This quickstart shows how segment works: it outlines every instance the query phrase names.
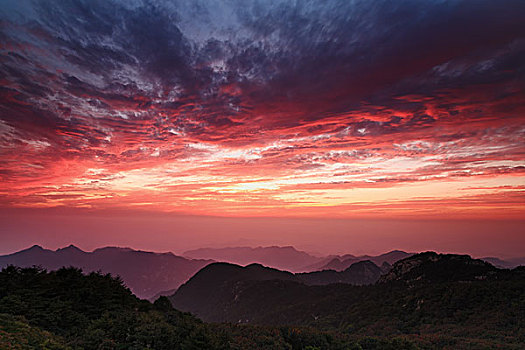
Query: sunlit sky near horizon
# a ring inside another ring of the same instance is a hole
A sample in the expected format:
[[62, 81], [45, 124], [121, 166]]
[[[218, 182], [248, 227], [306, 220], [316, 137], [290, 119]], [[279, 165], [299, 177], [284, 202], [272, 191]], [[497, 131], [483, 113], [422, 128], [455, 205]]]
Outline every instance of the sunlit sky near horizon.
[[26, 211], [29, 218], [35, 210], [59, 209], [66, 212], [98, 215], [104, 212], [231, 217], [278, 217], [403, 220], [525, 220], [525, 2], [521, 1], [137, 1], [12, 1], [2, 1], [0, 8], [0, 102], [0, 210]]

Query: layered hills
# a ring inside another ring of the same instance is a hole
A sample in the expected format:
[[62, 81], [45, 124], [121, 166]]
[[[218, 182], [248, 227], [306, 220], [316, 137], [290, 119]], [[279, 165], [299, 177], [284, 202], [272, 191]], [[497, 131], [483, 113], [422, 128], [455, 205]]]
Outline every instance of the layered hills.
[[293, 272], [301, 272], [305, 271], [305, 267], [316, 263], [324, 259], [322, 257], [318, 257], [296, 249], [290, 246], [270, 246], [268, 247], [238, 247], [216, 248], [201, 248], [184, 252], [183, 256], [193, 259], [208, 259], [242, 265], [246, 265], [254, 263], [258, 263], [262, 265]]
[[267, 325], [297, 325], [314, 327], [320, 329], [337, 329], [356, 334], [417, 334], [421, 337], [431, 338], [445, 334], [462, 347], [466, 338], [476, 346], [490, 347], [500, 341], [516, 344], [523, 344], [525, 337], [522, 326], [525, 321], [525, 268], [519, 267], [512, 270], [499, 269], [481, 260], [473, 259], [465, 255], [443, 254], [428, 252], [415, 255], [397, 262], [375, 284], [359, 286], [348, 284], [308, 285], [299, 278], [304, 274], [291, 275], [276, 271], [262, 274], [262, 267], [230, 267], [232, 271], [243, 271], [238, 274], [216, 268], [215, 264], [209, 265], [203, 270], [215, 276], [213, 282], [198, 273], [178, 290], [170, 299], [175, 308], [194, 313], [206, 321], [244, 323]]
[[0, 268], [12, 265], [23, 267], [39, 266], [49, 270], [56, 270], [62, 267], [74, 267], [79, 268], [86, 272], [99, 271], [120, 277], [136, 296], [144, 299], [151, 298], [165, 291], [173, 291], [190, 278], [193, 274], [212, 261], [204, 260], [189, 259], [169, 253], [157, 253], [135, 250], [127, 248], [108, 247], [97, 249], [92, 252], [86, 252], [72, 245], [55, 251], [36, 246], [8, 255], [0, 256]]
[[353, 264], [357, 262], [368, 260], [380, 266], [386, 263], [390, 265], [413, 254], [397, 250], [376, 256], [370, 255], [364, 255], [356, 256], [351, 254], [339, 255], [332, 255], [320, 257], [296, 249], [290, 246], [271, 246], [267, 247], [255, 247], [201, 248], [184, 252], [183, 256], [193, 259], [207, 259], [241, 265], [246, 265], [254, 263], [258, 263], [273, 268], [294, 272], [307, 272], [327, 270], [343, 271]]
[[[283, 281], [307, 285], [325, 285], [333, 283], [342, 283], [360, 285], [375, 283], [381, 275], [381, 269], [369, 261], [357, 262], [347, 269], [341, 272], [330, 270], [296, 274], [271, 268], [258, 264], [251, 264], [245, 267], [227, 263], [211, 263], [198, 272], [186, 283], [179, 288], [171, 298], [176, 308], [185, 311], [189, 311], [198, 316], [211, 321], [232, 321], [227, 315], [230, 304], [236, 302], [243, 290], [244, 283], [250, 283], [254, 281]], [[257, 300], [254, 300], [253, 306], [257, 305]], [[259, 305], [265, 307], [263, 303]]]
[[[381, 267], [383, 272], [389, 269], [391, 263], [409, 254], [404, 252], [394, 251], [377, 256], [363, 256], [357, 257], [349, 254], [341, 256], [317, 257], [289, 246], [283, 247], [276, 246], [251, 248], [247, 247], [236, 247], [216, 249], [206, 248], [185, 252], [184, 257], [168, 253], [159, 253], [116, 247], [106, 247], [97, 249], [92, 252], [86, 252], [73, 245], [55, 250], [46, 249], [36, 245], [12, 254], [0, 256], [0, 268], [10, 265], [22, 267], [38, 266], [50, 270], [71, 266], [81, 269], [85, 272], [99, 271], [120, 277], [131, 291], [140, 298], [154, 300], [163, 295], [171, 295], [181, 285], [202, 268], [215, 261], [224, 262], [233, 262], [240, 265], [259, 264], [291, 272], [320, 271], [312, 274], [303, 273], [301, 282], [308, 284], [348, 283], [357, 284], [366, 284], [375, 282], [380, 274], [376, 267], [369, 264], [358, 265], [345, 272], [352, 264], [363, 261], [367, 257]], [[341, 268], [341, 263], [333, 269], [329, 262], [341, 258], [346, 268]], [[359, 277], [358, 269], [362, 270]]]
[[363, 350], [386, 349], [412, 350], [416, 348], [413, 342], [399, 337], [374, 338], [370, 337], [355, 338], [335, 330], [323, 331], [308, 328], [286, 327], [264, 327], [248, 325], [220, 324], [207, 324], [192, 316], [173, 309], [166, 297], [161, 297], [154, 303], [139, 299], [123, 286], [121, 281], [108, 275], [97, 273], [84, 274], [76, 268], [61, 268], [56, 271], [48, 272], [38, 268], [18, 268], [11, 266], [0, 271], [0, 349], [48, 349], [58, 350], [87, 349], [148, 349], [165, 350], [204, 349], [210, 350], [247, 349], [318, 349], [335, 350], [348, 349]]
[[368, 255], [355, 256], [350, 254], [330, 256], [315, 264], [306, 267], [306, 270], [312, 271], [319, 270], [331, 270], [340, 271], [344, 270], [356, 262], [368, 260], [379, 266], [385, 265], [387, 266], [414, 254], [398, 250], [394, 250], [387, 253], [381, 254], [376, 256]]
[[[328, 270], [309, 273], [292, 273], [254, 264], [245, 267], [228, 263], [209, 263], [168, 298], [161, 297], [153, 304], [137, 298], [124, 286], [122, 280], [95, 272], [87, 273], [71, 267], [49, 272], [36, 268], [7, 267], [0, 274], [0, 347], [10, 348], [14, 344], [28, 344], [34, 348], [68, 349], [129, 348], [183, 349], [187, 348], [250, 349], [470, 349], [486, 348], [521, 349], [525, 341], [525, 268], [500, 269], [484, 261], [461, 255], [425, 252], [397, 261], [391, 267], [386, 261], [381, 268], [371, 261], [359, 261], [342, 271]], [[73, 247], [55, 251], [34, 247], [41, 255], [40, 260], [52, 267], [62, 264], [55, 256], [60, 255], [81, 266], [90, 254]], [[119, 249], [123, 253], [133, 253], [137, 260], [124, 260], [132, 267], [142, 261], [132, 249]], [[199, 319], [176, 310], [187, 311], [213, 324], [202, 323]], [[19, 254], [19, 264], [29, 264], [24, 254]], [[115, 248], [105, 248], [96, 254], [113, 252]]]

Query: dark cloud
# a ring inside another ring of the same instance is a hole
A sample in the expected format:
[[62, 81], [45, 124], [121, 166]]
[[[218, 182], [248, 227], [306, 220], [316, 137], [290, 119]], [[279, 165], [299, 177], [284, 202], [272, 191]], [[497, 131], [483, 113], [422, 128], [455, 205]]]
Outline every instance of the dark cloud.
[[[316, 155], [321, 161], [330, 162], [373, 154], [411, 137], [442, 143], [465, 142], [481, 138], [488, 144], [517, 144], [523, 133], [514, 127], [504, 141], [491, 134], [483, 137], [478, 130], [501, 126], [503, 118], [513, 125], [523, 125], [525, 78], [525, 2], [514, 0], [492, 1], [350, 1], [308, 2], [235, 0], [228, 2], [202, 1], [16, 1], [7, 1], [0, 13], [0, 77], [0, 120], [4, 126], [1, 144], [11, 156], [17, 149], [32, 155], [38, 153], [48, 164], [59, 159], [85, 159], [106, 164], [146, 161], [151, 156], [172, 159], [189, 155], [185, 145], [202, 142], [241, 148], [271, 147], [260, 152], [264, 157], [305, 170], [324, 168], [311, 154], [332, 149], [349, 153]], [[283, 140], [297, 140], [275, 148], [268, 146]], [[47, 147], [31, 145], [25, 141], [46, 142]], [[406, 150], [425, 154], [430, 150]]]
[[[364, 101], [393, 105], [392, 97], [418, 91], [433, 96], [439, 89], [516, 80], [517, 75], [523, 75], [523, 39], [525, 32], [521, 16], [525, 11], [523, 1], [442, 2], [334, 1], [329, 3], [287, 2], [223, 4], [232, 8], [233, 17], [222, 23], [201, 23], [204, 34], [183, 31], [188, 21], [211, 21], [213, 3], [201, 2], [192, 7], [182, 3], [140, 2], [134, 6], [118, 1], [64, 1], [52, 3], [36, 1], [23, 26], [6, 31], [2, 37], [8, 47], [25, 37], [26, 43], [62, 60], [46, 72], [34, 69], [35, 53], [10, 49], [2, 66], [5, 76], [19, 84], [19, 91], [29, 96], [43, 98], [59, 88], [68, 93], [95, 98], [128, 99], [138, 95], [145, 97], [135, 108], [140, 109], [156, 106], [176, 114], [185, 103], [210, 109], [226, 118], [203, 117], [208, 124], [223, 126], [230, 116], [237, 115], [248, 108], [270, 113], [302, 112], [296, 118], [308, 120], [321, 118], [325, 115], [359, 109]], [[55, 75], [54, 69], [68, 71], [55, 88], [33, 80], [45, 73]], [[217, 26], [229, 34], [216, 36], [207, 26]], [[237, 37], [226, 30], [234, 25], [244, 36]], [[240, 96], [232, 96], [232, 84], [238, 86]], [[75, 67], [82, 70], [84, 77], [75, 74]], [[15, 60], [23, 67], [22, 71], [15, 68]], [[193, 117], [202, 117], [193, 108]], [[4, 19], [4, 27], [10, 24]]]

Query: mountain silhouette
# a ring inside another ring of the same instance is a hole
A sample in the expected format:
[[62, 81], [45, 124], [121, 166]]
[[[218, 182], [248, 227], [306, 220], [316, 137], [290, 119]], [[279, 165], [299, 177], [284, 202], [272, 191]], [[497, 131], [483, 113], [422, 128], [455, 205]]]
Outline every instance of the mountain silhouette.
[[360, 285], [373, 284], [378, 280], [382, 273], [382, 269], [368, 259], [364, 261], [360, 261], [353, 264], [343, 271], [328, 270], [309, 272], [311, 273], [300, 273], [296, 275], [300, 281], [308, 285], [325, 285], [335, 283], [345, 283], [355, 285]]
[[315, 271], [328, 270], [343, 271], [356, 262], [368, 260], [374, 262], [378, 267], [386, 263], [390, 265], [402, 259], [409, 257], [414, 254], [398, 250], [394, 250], [383, 254], [375, 256], [368, 255], [356, 256], [350, 254], [346, 254], [341, 256], [337, 255], [331, 255], [315, 263], [304, 268], [305, 271]]
[[74, 267], [79, 268], [86, 272], [99, 271], [121, 277], [128, 288], [137, 296], [144, 299], [153, 297], [162, 292], [176, 289], [204, 266], [212, 262], [211, 260], [191, 260], [169, 253], [157, 253], [135, 250], [128, 248], [108, 247], [96, 249], [92, 252], [86, 252], [73, 245], [53, 251], [36, 245], [27, 249], [8, 255], [0, 256], [0, 268], [12, 265], [23, 267], [39, 266], [48, 270], [56, 270], [62, 267]]
[[317, 257], [302, 251], [300, 251], [291, 246], [272, 246], [268, 247], [238, 247], [216, 248], [201, 248], [184, 252], [183, 256], [194, 259], [208, 259], [242, 265], [257, 263], [273, 268], [295, 272], [305, 272], [304, 267], [321, 261], [323, 258]]
[[[433, 339], [445, 335], [464, 339], [487, 338], [472, 346], [479, 349], [484, 344], [490, 348], [496, 347], [492, 341], [510, 341], [509, 334], [519, 334], [524, 315], [519, 308], [525, 295], [525, 268], [499, 269], [487, 263], [465, 255], [441, 254], [426, 252], [399, 261], [375, 284], [359, 286], [341, 283], [322, 285], [306, 285], [298, 277], [306, 274], [286, 274], [273, 270], [268, 271], [260, 266], [249, 267], [209, 265], [198, 273], [169, 298], [175, 308], [191, 312], [208, 322], [225, 322], [280, 326], [289, 325], [339, 329], [357, 336], [369, 334], [383, 335], [390, 334], [415, 334]], [[358, 269], [371, 266], [372, 261], [357, 265]], [[511, 338], [513, 342], [519, 342], [519, 336]], [[488, 332], [492, 334], [490, 339], [485, 336]], [[457, 344], [457, 348], [468, 348]], [[330, 276], [337, 271], [329, 271]]]
[[479, 259], [485, 261], [486, 261], [499, 268], [504, 268], [511, 269], [520, 266], [524, 266], [525, 264], [525, 258], [517, 258], [503, 259], [496, 257], [483, 257]]
[[[231, 321], [229, 317], [225, 318], [222, 312], [230, 308], [231, 303], [235, 303], [246, 284], [255, 281], [271, 281], [276, 284], [290, 282], [294, 285], [326, 285], [336, 283], [362, 285], [375, 283], [381, 275], [381, 268], [369, 261], [363, 261], [352, 265], [347, 269], [341, 272], [330, 270], [294, 274], [286, 271], [282, 271], [259, 264], [251, 264], [245, 267], [228, 263], [211, 263], [198, 272], [187, 282], [178, 289], [170, 299], [175, 307], [183, 311], [189, 311], [205, 319], [216, 321]], [[257, 304], [256, 299], [252, 305], [254, 308]]]
[[412, 282], [414, 281], [441, 282], [482, 280], [497, 274], [498, 269], [489, 263], [479, 259], [472, 259], [469, 255], [446, 254], [440, 254], [433, 252], [424, 252], [399, 261], [393, 265], [392, 269], [386, 274], [382, 276], [379, 282], [397, 281]]

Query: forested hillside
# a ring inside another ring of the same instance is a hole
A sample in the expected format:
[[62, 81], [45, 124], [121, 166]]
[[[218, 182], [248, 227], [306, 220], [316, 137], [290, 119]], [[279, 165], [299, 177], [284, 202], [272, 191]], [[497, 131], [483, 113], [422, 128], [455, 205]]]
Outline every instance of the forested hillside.
[[49, 272], [39, 268], [19, 268], [10, 266], [0, 271], [0, 349], [342, 349], [522, 349], [525, 341], [525, 267], [502, 271], [482, 261], [459, 255], [442, 255], [430, 252], [416, 255], [398, 262], [376, 284], [364, 286], [337, 284], [310, 286], [298, 281], [293, 274], [254, 265], [249, 269], [227, 264], [215, 264], [224, 274], [217, 274], [214, 266], [209, 267], [195, 280], [200, 291], [192, 294], [191, 282], [184, 291], [199, 307], [197, 315], [212, 323], [206, 323], [190, 314], [177, 310], [177, 294], [172, 298], [175, 308], [165, 296], [152, 303], [138, 299], [118, 278], [98, 273], [83, 274], [79, 269], [65, 268]]
[[64, 268], [51, 272], [36, 268], [17, 268], [10, 266], [0, 271], [0, 349], [202, 349], [412, 349], [416, 348], [412, 342], [399, 337], [391, 338], [378, 338], [362, 337], [358, 339], [335, 331], [325, 332], [309, 328], [285, 327], [271, 327], [225, 324], [206, 324], [189, 314], [176, 311], [165, 297], [159, 298], [154, 304], [137, 298], [123, 286], [121, 281], [110, 276], [93, 273], [85, 275], [78, 269]]
[[[206, 321], [247, 323], [265, 325], [297, 325], [313, 327], [324, 330], [332, 330], [356, 336], [378, 335], [384, 337], [407, 335], [423, 343], [440, 344], [454, 348], [460, 347], [519, 348], [525, 344], [525, 269], [502, 270], [482, 261], [459, 255], [443, 255], [429, 252], [415, 255], [396, 263], [390, 272], [382, 277], [377, 284], [365, 286], [354, 286], [347, 284], [333, 284], [325, 286], [310, 286], [291, 280], [215, 280], [213, 285], [194, 285], [192, 279], [171, 297], [174, 307], [194, 313]], [[215, 291], [207, 294], [212, 299], [199, 299], [199, 290]]]

